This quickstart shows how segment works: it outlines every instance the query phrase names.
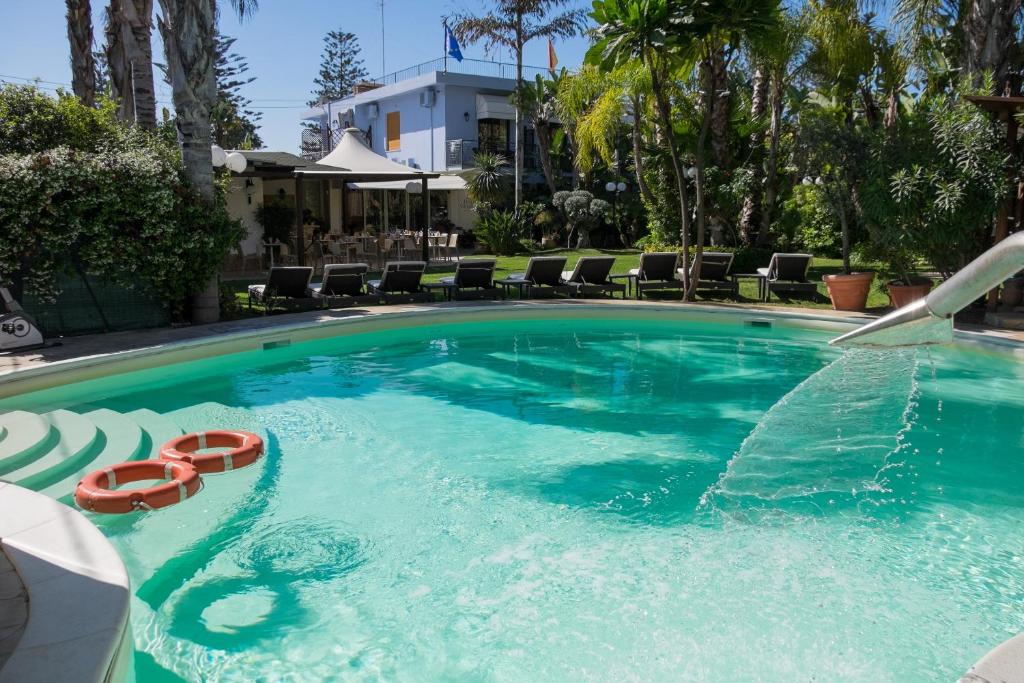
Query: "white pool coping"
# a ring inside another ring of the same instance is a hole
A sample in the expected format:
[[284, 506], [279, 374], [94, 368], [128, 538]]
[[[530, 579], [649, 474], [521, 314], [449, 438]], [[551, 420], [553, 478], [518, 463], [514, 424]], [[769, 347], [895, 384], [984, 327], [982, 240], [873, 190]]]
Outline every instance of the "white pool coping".
[[[30, 595], [29, 619], [22, 639], [0, 673], [0, 683], [18, 683], [29, 680], [62, 681], [119, 681], [131, 675], [131, 641], [128, 627], [129, 581], [123, 562], [105, 536], [80, 513], [45, 496], [0, 481], [0, 546], [16, 567]], [[524, 301], [379, 308], [349, 312], [338, 318], [319, 316], [245, 329], [211, 329], [207, 335], [136, 348], [46, 362], [0, 371], [0, 399], [80, 381], [169, 364], [343, 335], [439, 324], [538, 319], [681, 320], [715, 322], [770, 321], [772, 325], [842, 332], [872, 319], [868, 316], [821, 311], [723, 305], [685, 305], [659, 302], [570, 300], [553, 302]], [[965, 675], [963, 681], [1024, 680], [1024, 634], [993, 650]], [[1019, 336], [980, 328], [956, 331], [955, 342], [1024, 358], [1024, 345]]]
[[16, 647], [0, 671], [0, 683], [25, 683], [29, 681], [44, 681], [48, 683], [122, 681], [130, 676], [132, 662], [129, 623], [130, 585], [127, 570], [114, 547], [98, 528], [79, 512], [48, 497], [8, 483], [0, 482], [0, 548], [14, 567], [28, 595], [28, 618]]

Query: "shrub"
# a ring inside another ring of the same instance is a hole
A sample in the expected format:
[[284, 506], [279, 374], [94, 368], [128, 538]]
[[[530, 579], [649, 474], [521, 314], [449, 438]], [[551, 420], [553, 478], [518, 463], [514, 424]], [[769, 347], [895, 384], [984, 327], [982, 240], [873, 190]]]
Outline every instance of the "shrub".
[[18, 296], [27, 291], [52, 301], [59, 292], [59, 274], [88, 274], [125, 286], [145, 288], [158, 296], [169, 309], [178, 309], [188, 296], [203, 289], [230, 249], [244, 235], [240, 223], [229, 218], [223, 203], [223, 187], [213, 205], [199, 197], [185, 182], [177, 146], [155, 135], [117, 124], [105, 103], [97, 111], [83, 106], [73, 98], [61, 95], [54, 99], [31, 88], [0, 88], [0, 224], [4, 233], [0, 243], [0, 282], [12, 285]]
[[490, 253], [500, 256], [515, 254], [522, 250], [523, 246], [521, 242], [529, 237], [536, 211], [536, 206], [528, 203], [513, 211], [490, 211], [479, 219], [474, 232], [479, 239], [487, 245]]
[[87, 273], [131, 287], [140, 285], [152, 289], [170, 306], [204, 287], [231, 247], [241, 236], [241, 226], [229, 218], [221, 205], [210, 208], [184, 185], [178, 167], [167, 158], [154, 157], [145, 149], [109, 150], [94, 155], [61, 147], [48, 152], [25, 155], [0, 155], [0, 224], [5, 225], [5, 239], [0, 241], [0, 280], [16, 283], [47, 300], [57, 295], [57, 273]]
[[270, 240], [285, 241], [289, 240], [294, 230], [295, 211], [278, 198], [258, 207], [255, 216], [257, 222], [261, 225], [266, 239]]
[[569, 234], [578, 230], [576, 248], [584, 248], [590, 246], [590, 231], [594, 229], [602, 219], [611, 213], [611, 206], [607, 201], [600, 199], [595, 199], [590, 192], [582, 190], [577, 190], [569, 192], [563, 191], [554, 193], [552, 200], [555, 206], [564, 213], [570, 224]]

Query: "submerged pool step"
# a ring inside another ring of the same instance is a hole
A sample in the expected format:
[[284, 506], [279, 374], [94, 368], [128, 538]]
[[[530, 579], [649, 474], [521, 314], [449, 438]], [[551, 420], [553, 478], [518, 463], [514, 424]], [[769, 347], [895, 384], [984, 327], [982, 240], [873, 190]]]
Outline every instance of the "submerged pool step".
[[39, 415], [30, 412], [17, 410], [0, 415], [0, 428], [6, 433], [0, 444], [0, 476], [5, 478], [8, 473], [31, 462], [45, 452], [47, 445], [52, 443], [56, 437], [52, 432], [50, 423]]
[[165, 418], [171, 421], [185, 432], [191, 432], [213, 430], [242, 430], [254, 433], [266, 439], [266, 430], [256, 415], [244, 408], [233, 407], [214, 402], [205, 402], [166, 413]]
[[163, 444], [171, 439], [181, 435], [183, 431], [175, 422], [160, 414], [148, 409], [139, 409], [125, 414], [134, 421], [145, 433], [148, 438], [148, 449], [145, 456], [156, 459]]
[[100, 430], [102, 437], [102, 447], [94, 450], [94, 456], [77, 469], [61, 479], [38, 490], [43, 494], [70, 504], [77, 484], [85, 474], [97, 469], [101, 469], [121, 462], [138, 459], [149, 452], [143, 449], [148, 443], [139, 424], [125, 415], [108, 409], [97, 409], [82, 415], [89, 420]]
[[99, 431], [94, 423], [80, 414], [61, 409], [44, 414], [41, 418], [58, 434], [57, 442], [44, 453], [30, 462], [6, 474], [5, 478], [13, 483], [27, 488], [36, 489], [47, 486], [62, 479], [68, 474], [75, 471], [94, 457], [93, 447], [100, 435]]

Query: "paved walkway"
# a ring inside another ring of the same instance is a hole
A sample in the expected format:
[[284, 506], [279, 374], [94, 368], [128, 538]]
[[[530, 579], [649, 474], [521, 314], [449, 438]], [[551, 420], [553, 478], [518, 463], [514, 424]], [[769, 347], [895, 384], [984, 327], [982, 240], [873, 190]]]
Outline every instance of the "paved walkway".
[[[173, 327], [78, 336], [63, 338], [55, 345], [19, 353], [0, 354], [0, 376], [19, 370], [65, 360], [100, 356], [123, 351], [158, 347], [170, 343], [212, 337], [227, 333], [254, 331], [288, 325], [334, 321], [346, 318], [366, 318], [431, 309], [455, 309], [465, 307], [514, 307], [595, 305], [612, 307], [625, 306], [679, 307], [697, 309], [739, 309], [770, 314], [792, 314], [852, 320], [864, 320], [868, 317], [863, 314], [808, 308], [727, 304], [688, 304], [660, 301], [555, 299], [551, 300], [472, 301], [377, 306], [361, 308], [325, 310], [273, 315], [205, 325]], [[1024, 342], [1024, 331], [997, 330], [965, 325], [958, 328], [982, 333], [993, 338]]]
[[0, 670], [4, 667], [7, 660], [14, 651], [24, 631], [28, 616], [28, 595], [20, 577], [1, 547], [0, 548]]

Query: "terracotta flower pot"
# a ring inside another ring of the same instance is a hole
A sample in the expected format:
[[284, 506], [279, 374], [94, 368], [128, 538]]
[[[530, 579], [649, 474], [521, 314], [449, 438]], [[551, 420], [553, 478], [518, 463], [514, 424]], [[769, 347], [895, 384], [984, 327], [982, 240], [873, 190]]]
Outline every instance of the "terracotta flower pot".
[[895, 282], [888, 283], [887, 288], [890, 299], [893, 307], [898, 309], [922, 298], [926, 297], [932, 288], [933, 284], [931, 280], [919, 281], [911, 285]]
[[835, 310], [854, 311], [864, 311], [872, 282], [875, 274], [871, 272], [860, 272], [848, 274], [826, 275], [822, 277], [826, 285]]

